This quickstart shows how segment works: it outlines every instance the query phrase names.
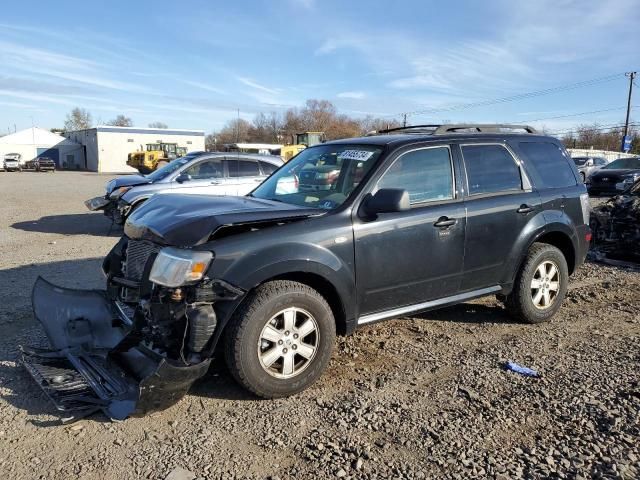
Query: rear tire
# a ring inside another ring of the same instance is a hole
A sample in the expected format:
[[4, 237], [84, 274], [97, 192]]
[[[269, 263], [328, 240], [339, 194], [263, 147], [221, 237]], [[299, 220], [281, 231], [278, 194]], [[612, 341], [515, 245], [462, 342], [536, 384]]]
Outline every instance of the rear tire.
[[586, 176], [584, 172], [580, 172], [581, 177], [582, 181], [582, 183], [585, 183], [586, 179]]
[[549, 321], [559, 309], [566, 294], [569, 274], [566, 260], [562, 252], [557, 248], [551, 245], [542, 243], [534, 243], [529, 250], [526, 258], [517, 275], [512, 292], [505, 298], [505, 304], [510, 314], [516, 319], [528, 323], [534, 324]]
[[263, 398], [276, 398], [292, 395], [303, 390], [316, 381], [328, 365], [335, 340], [335, 322], [332, 311], [324, 298], [315, 290], [301, 283], [283, 280], [269, 282], [260, 286], [250, 294], [234, 314], [226, 330], [225, 347], [226, 363], [235, 380], [248, 390]]

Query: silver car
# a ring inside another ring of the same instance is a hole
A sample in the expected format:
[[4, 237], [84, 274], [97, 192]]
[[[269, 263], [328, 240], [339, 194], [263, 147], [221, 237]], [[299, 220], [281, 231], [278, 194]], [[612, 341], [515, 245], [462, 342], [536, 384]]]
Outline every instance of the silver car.
[[596, 171], [605, 166], [609, 163], [605, 158], [601, 157], [593, 157], [581, 156], [579, 157], [572, 157], [573, 160], [582, 178], [582, 181], [586, 183], [591, 174]]
[[185, 194], [224, 195], [240, 196], [248, 194], [266, 178], [284, 163], [279, 156], [245, 154], [236, 152], [228, 153], [213, 153], [193, 152], [177, 159], [148, 175], [129, 175], [116, 178], [107, 183], [105, 195], [88, 200], [84, 204], [91, 210], [101, 210], [116, 223], [123, 224], [128, 216], [154, 194], [171, 192]]
[[18, 153], [9, 153], [4, 156], [3, 165], [3, 169], [8, 172], [11, 171], [22, 171], [22, 165], [20, 162], [22, 156]]

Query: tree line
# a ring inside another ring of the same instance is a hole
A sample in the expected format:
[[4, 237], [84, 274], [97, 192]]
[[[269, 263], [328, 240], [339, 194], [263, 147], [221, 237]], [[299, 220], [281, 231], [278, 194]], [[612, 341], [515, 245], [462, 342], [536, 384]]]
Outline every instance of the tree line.
[[241, 143], [256, 143], [289, 144], [295, 141], [295, 134], [310, 131], [324, 132], [328, 140], [360, 136], [370, 131], [397, 127], [401, 125], [398, 121], [391, 118], [383, 118], [368, 116], [361, 118], [355, 118], [344, 114], [338, 113], [336, 107], [328, 100], [309, 99], [302, 108], [291, 108], [283, 112], [258, 113], [251, 122], [242, 118], [231, 119], [219, 130], [206, 135], [205, 144], [207, 150], [221, 149], [224, 144]]
[[[596, 123], [591, 125], [583, 125], [579, 126], [573, 131], [564, 134], [559, 138], [567, 148], [590, 149], [598, 150], [619, 151], [621, 150], [624, 133], [623, 127], [604, 128]], [[640, 131], [636, 125], [632, 124], [629, 129], [628, 134], [631, 139], [631, 149], [629, 153], [636, 154], [640, 154]]]
[[[290, 108], [283, 112], [257, 113], [251, 121], [241, 118], [230, 119], [220, 130], [209, 133], [205, 138], [206, 150], [221, 150], [225, 144], [242, 143], [255, 143], [288, 144], [295, 141], [295, 134], [310, 131], [324, 132], [328, 140], [360, 136], [374, 130], [398, 127], [402, 125], [397, 119], [376, 117], [370, 115], [360, 118], [355, 118], [338, 112], [335, 106], [328, 100], [308, 99], [303, 107], [297, 108]], [[596, 123], [591, 125], [583, 124], [571, 131], [564, 132], [560, 135], [556, 134], [567, 148], [575, 148], [620, 151], [623, 135], [623, 127], [605, 128]], [[51, 129], [55, 131], [70, 131], [91, 128], [94, 124], [92, 114], [85, 109], [77, 107], [67, 114], [63, 129]], [[633, 121], [628, 133], [632, 140], [631, 153], [640, 154], [640, 131]], [[106, 123], [106, 125], [130, 127], [134, 126], [133, 119], [121, 114]], [[167, 129], [168, 125], [162, 122], [152, 122], [147, 125], [151, 128]]]

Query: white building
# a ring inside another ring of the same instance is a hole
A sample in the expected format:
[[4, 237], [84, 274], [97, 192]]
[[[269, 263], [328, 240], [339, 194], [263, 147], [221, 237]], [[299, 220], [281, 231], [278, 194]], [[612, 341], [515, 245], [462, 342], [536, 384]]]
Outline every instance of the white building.
[[39, 156], [50, 157], [56, 164], [57, 168], [80, 169], [85, 169], [85, 162], [84, 149], [82, 145], [65, 137], [37, 127], [32, 127], [15, 133], [0, 137], [0, 160], [1, 162], [6, 154], [14, 153], [18, 153], [21, 157], [20, 161], [22, 164]]
[[126, 164], [129, 153], [142, 149], [146, 149], [146, 144], [159, 143], [175, 143], [180, 147], [185, 147], [187, 152], [205, 150], [205, 138], [204, 131], [198, 130], [187, 130], [105, 126], [99, 126], [90, 129], [74, 131], [65, 133], [66, 137], [83, 145], [85, 149], [86, 159], [86, 169], [92, 171], [110, 173], [134, 172], [135, 170]]
[[601, 150], [587, 149], [583, 149], [567, 148], [568, 151], [572, 157], [600, 157], [605, 158], [607, 162], [611, 162], [616, 159], [634, 157], [638, 155], [636, 155], [620, 152]]

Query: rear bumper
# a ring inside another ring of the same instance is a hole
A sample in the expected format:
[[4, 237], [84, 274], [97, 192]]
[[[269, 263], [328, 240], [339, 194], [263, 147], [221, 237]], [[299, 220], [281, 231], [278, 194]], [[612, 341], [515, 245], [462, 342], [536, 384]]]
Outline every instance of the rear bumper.
[[587, 225], [581, 225], [576, 228], [578, 237], [578, 241], [576, 246], [575, 259], [575, 267], [576, 269], [584, 263], [586, 259], [590, 246], [590, 240], [591, 234], [591, 228]]
[[108, 299], [106, 292], [60, 288], [38, 277], [32, 292], [33, 311], [49, 339], [50, 350], [22, 347], [23, 365], [59, 410], [80, 416], [101, 410], [111, 419], [118, 420], [164, 409], [174, 404], [185, 395], [192, 384], [207, 372], [210, 362], [209, 358], [195, 365], [184, 364], [169, 359], [143, 345], [135, 333], [133, 322], [121, 305]]

